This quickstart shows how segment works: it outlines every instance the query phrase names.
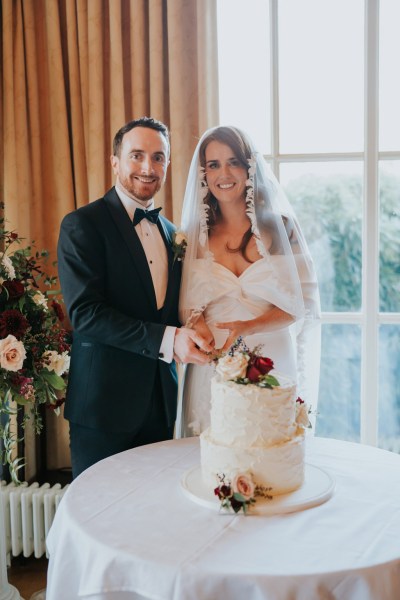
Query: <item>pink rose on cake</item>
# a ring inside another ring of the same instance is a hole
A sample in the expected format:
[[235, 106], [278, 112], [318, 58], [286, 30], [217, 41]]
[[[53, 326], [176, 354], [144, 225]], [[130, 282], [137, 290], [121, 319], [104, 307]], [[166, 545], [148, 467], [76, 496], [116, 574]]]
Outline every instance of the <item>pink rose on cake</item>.
[[254, 496], [255, 490], [255, 485], [252, 479], [249, 475], [245, 474], [237, 474], [232, 481], [232, 486], [233, 492], [239, 494], [246, 500], [250, 500]]
[[255, 484], [250, 473], [244, 472], [235, 475], [232, 481], [226, 478], [224, 474], [217, 474], [218, 486], [214, 489], [214, 493], [219, 499], [221, 508], [236, 513], [242, 512], [246, 515], [251, 506], [256, 503], [256, 497], [272, 500], [272, 496], [270, 495], [271, 487], [260, 486]]
[[235, 353], [232, 355], [228, 354], [219, 359], [216, 369], [217, 373], [226, 381], [246, 377], [246, 373], [248, 365], [248, 358], [245, 354], [239, 353]]
[[298, 397], [296, 401], [296, 423], [301, 426], [307, 428], [311, 427], [308, 414], [309, 414], [308, 407], [306, 403], [299, 397]]

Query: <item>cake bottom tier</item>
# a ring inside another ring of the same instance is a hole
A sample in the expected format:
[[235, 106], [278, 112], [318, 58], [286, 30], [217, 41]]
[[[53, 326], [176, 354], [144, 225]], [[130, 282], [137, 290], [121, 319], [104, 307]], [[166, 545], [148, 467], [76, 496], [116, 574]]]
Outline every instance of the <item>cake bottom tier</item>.
[[255, 484], [272, 488], [270, 494], [275, 495], [287, 493], [298, 489], [304, 481], [304, 464], [305, 442], [304, 434], [300, 434], [289, 441], [274, 446], [245, 448], [231, 447], [218, 444], [212, 439], [209, 428], [200, 435], [201, 464], [203, 480], [209, 487], [215, 487], [218, 482], [217, 475], [224, 475], [230, 481], [237, 473], [251, 473]]

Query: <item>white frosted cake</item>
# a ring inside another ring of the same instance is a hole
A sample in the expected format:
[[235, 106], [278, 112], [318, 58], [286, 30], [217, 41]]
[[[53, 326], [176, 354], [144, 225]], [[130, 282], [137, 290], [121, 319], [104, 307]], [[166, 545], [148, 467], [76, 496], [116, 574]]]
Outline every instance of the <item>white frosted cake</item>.
[[249, 473], [256, 485], [271, 488], [271, 495], [277, 495], [294, 491], [302, 485], [304, 478], [305, 427], [308, 422], [306, 406], [302, 401], [296, 402], [296, 386], [293, 381], [281, 374], [273, 373], [279, 385], [271, 387], [262, 387], [254, 383], [241, 384], [234, 380], [228, 380], [217, 371], [211, 382], [211, 402], [210, 427], [200, 435], [202, 477], [207, 486], [213, 486], [221, 475], [231, 480], [239, 473]]

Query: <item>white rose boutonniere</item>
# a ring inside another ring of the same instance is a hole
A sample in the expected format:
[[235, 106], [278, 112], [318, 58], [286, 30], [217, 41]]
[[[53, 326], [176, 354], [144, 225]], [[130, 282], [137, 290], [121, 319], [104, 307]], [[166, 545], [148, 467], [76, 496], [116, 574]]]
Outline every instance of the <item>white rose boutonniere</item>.
[[187, 244], [187, 238], [185, 233], [180, 230], [176, 230], [173, 235], [172, 245], [173, 255], [173, 265], [177, 261], [182, 261], [185, 255]]
[[216, 369], [217, 373], [226, 381], [245, 377], [248, 364], [248, 357], [244, 354], [240, 353], [236, 353], [232, 355], [232, 356], [228, 354], [219, 359]]

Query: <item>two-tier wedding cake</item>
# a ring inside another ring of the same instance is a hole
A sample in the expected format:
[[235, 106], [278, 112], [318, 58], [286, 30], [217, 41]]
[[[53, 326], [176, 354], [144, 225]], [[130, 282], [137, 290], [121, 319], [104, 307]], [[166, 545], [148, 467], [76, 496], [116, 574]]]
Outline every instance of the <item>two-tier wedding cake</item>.
[[211, 400], [210, 427], [201, 434], [200, 438], [202, 478], [209, 487], [215, 485], [218, 480], [233, 481], [238, 474], [247, 474], [257, 487], [268, 489], [273, 496], [290, 492], [299, 488], [304, 480], [305, 429], [309, 424], [306, 404], [297, 396], [295, 383], [283, 375], [272, 371], [273, 365], [272, 361], [253, 352], [240, 350], [226, 355], [217, 362], [216, 371], [211, 383]]

